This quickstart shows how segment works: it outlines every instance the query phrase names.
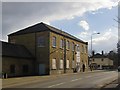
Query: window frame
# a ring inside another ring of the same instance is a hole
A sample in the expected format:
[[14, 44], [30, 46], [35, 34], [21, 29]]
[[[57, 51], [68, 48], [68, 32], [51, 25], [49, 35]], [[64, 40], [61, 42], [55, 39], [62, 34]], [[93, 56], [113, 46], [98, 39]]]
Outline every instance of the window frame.
[[62, 39], [60, 39], [60, 48], [63, 49], [64, 47], [64, 40]]
[[58, 69], [57, 68], [57, 67], [56, 63], [57, 65], [56, 60], [55, 58], [53, 59], [52, 60], [52, 65], [51, 69], [54, 70]]
[[45, 41], [45, 37], [44, 36], [40, 36], [38, 37], [37, 38], [37, 46], [40, 47], [45, 47], [46, 43]]
[[64, 68], [64, 64], [63, 59], [60, 59], [60, 65], [59, 63], [60, 67], [58, 68], [63, 69]]
[[10, 72], [11, 74], [15, 74], [16, 70], [15, 65], [13, 64], [11, 65], [10, 66]]
[[52, 47], [56, 47], [56, 40], [57, 40], [55, 36], [53, 36], [52, 39]]
[[[23, 65], [22, 66], [22, 72], [24, 73], [28, 73], [29, 71], [29, 65], [25, 64]], [[27, 67], [26, 68], [26, 66], [27, 66]]]

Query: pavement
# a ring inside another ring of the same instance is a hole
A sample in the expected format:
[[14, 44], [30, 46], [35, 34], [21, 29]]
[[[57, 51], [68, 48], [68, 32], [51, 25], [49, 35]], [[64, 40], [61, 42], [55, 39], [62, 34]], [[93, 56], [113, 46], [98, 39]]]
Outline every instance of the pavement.
[[[20, 86], [18, 85], [22, 86], [26, 85], [24, 84], [31, 85], [32, 83], [39, 84], [36, 82], [43, 83], [41, 82], [46, 82], [58, 79], [58, 78], [63, 79], [62, 77], [65, 77], [66, 79], [66, 77], [71, 79], [72, 77], [73, 79], [76, 74], [76, 77], [78, 77], [77, 74], [82, 75], [82, 73], [84, 77], [85, 73], [87, 75], [91, 74], [91, 75], [95, 73], [105, 72], [108, 73], [106, 71], [100, 70], [95, 70], [91, 72], [91, 71], [76, 73], [62, 74], [63, 75], [59, 74], [61, 75], [55, 75], [41, 76], [34, 76], [20, 77], [13, 78], [3, 79], [2, 82], [2, 87], [4, 88], [8, 88], [14, 86], [18, 86], [16, 85]], [[80, 80], [82, 78], [71, 80], [72, 82]], [[106, 86], [106, 88], [109, 87], [108, 83], [107, 82], [105, 87], [104, 85], [104, 89]], [[90, 76], [86, 76], [86, 77], [91, 79]], [[59, 83], [58, 87], [60, 84], [64, 84], [63, 83]], [[73, 74], [74, 76], [72, 76]], [[95, 78], [97, 78], [96, 76]], [[52, 87], [54, 87], [53, 85]], [[89, 79], [88, 80], [89, 82]]]

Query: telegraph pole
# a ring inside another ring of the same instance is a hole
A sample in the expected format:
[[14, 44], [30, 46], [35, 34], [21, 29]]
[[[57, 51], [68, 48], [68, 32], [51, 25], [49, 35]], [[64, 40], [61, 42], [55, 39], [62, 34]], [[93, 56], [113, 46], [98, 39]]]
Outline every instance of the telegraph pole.
[[64, 73], [66, 73], [66, 39], [64, 37]]

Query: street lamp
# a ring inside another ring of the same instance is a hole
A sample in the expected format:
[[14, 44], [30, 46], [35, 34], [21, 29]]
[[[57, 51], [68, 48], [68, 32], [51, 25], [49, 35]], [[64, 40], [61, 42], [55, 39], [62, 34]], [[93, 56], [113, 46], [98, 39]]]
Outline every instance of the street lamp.
[[101, 34], [99, 32], [97, 33], [92, 33], [91, 36], [91, 56], [92, 54], [92, 36], [96, 34]]
[[[91, 57], [92, 55], [92, 36], [96, 34], [101, 34], [99, 32], [97, 33], [92, 33], [91, 36]], [[91, 59], [91, 63], [92, 65], [92, 61]]]

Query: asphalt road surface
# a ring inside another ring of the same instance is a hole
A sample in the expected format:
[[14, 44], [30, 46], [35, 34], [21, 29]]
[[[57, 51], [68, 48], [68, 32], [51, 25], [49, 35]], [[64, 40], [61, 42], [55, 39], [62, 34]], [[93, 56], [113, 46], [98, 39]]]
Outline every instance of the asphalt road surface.
[[46, 80], [34, 82], [34, 80], [29, 83], [23, 85], [19, 84], [21, 85], [14, 85], [8, 88], [100, 88], [104, 86], [104, 85], [109, 83], [118, 78], [118, 72], [116, 71], [104, 71], [102, 72], [98, 72], [82, 73], [76, 73], [68, 75], [63, 75], [52, 78], [52, 77]]

